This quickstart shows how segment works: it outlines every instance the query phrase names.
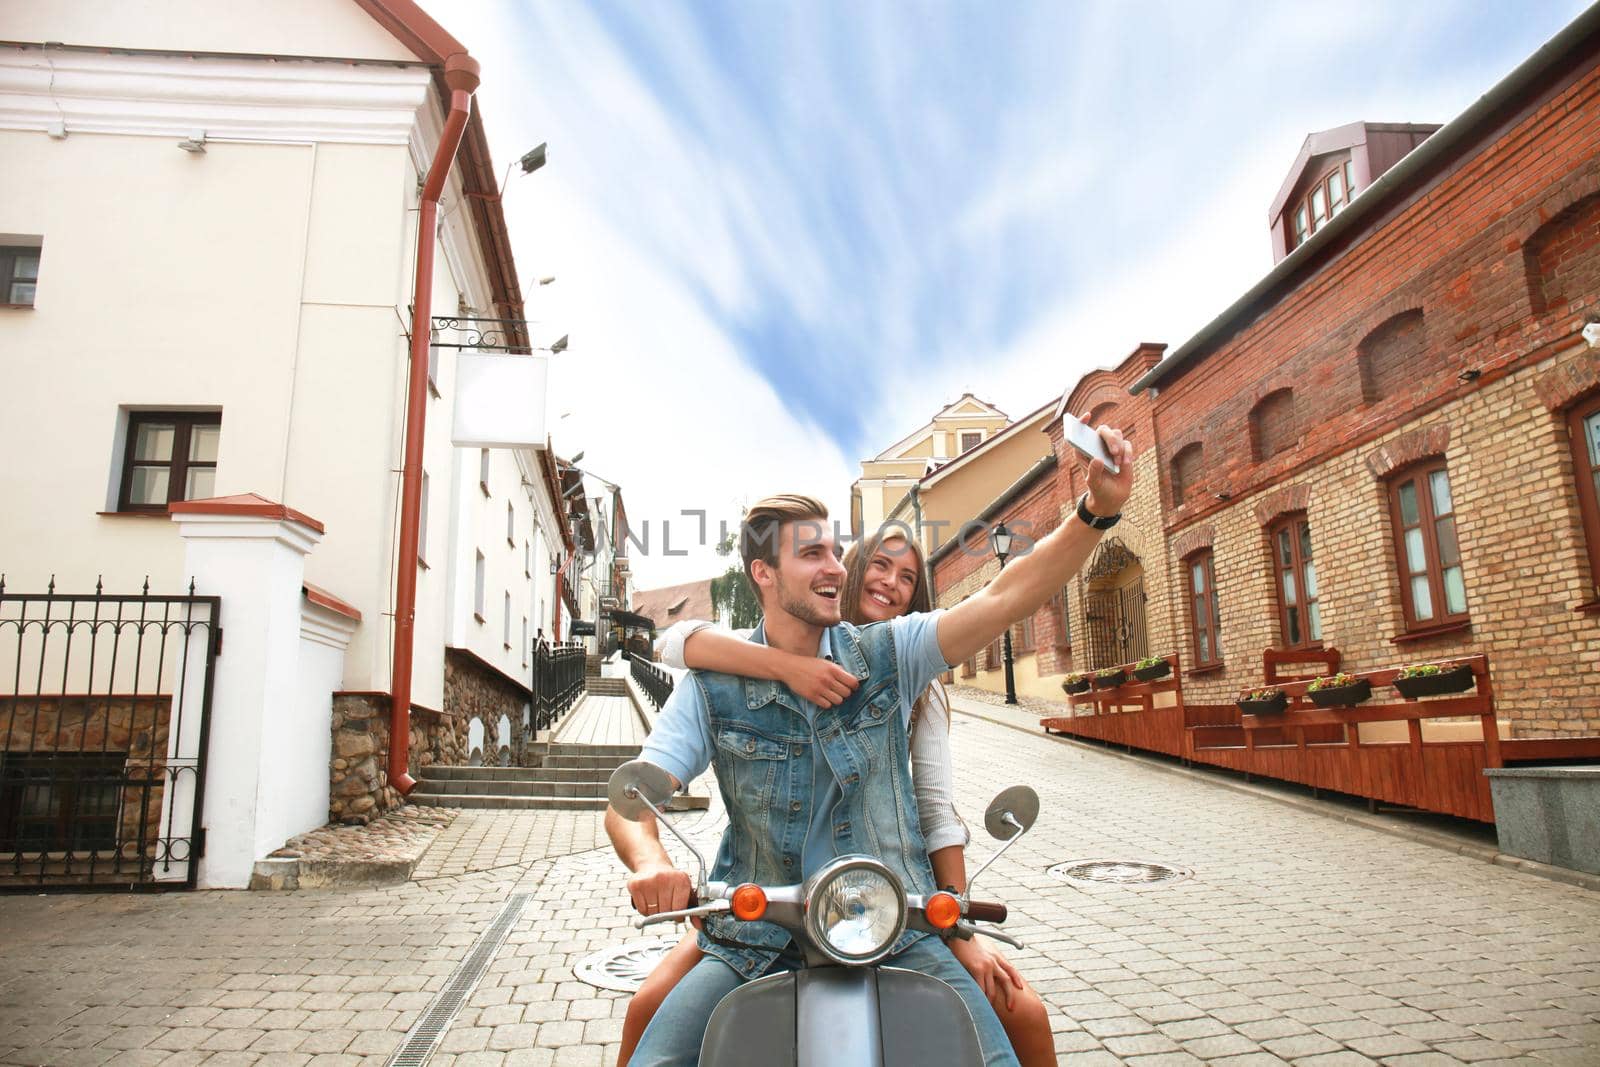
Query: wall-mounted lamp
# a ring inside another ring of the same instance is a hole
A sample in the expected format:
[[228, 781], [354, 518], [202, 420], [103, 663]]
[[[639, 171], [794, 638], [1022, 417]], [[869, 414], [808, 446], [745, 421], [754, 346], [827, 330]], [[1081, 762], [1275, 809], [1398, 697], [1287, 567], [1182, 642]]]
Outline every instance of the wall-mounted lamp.
[[1590, 349], [1600, 349], [1600, 320], [1589, 321], [1583, 328], [1581, 334]]
[[523, 155], [519, 162], [523, 174], [529, 174], [543, 167], [547, 159], [547, 142], [540, 144]]
[[538, 284], [541, 286], [545, 286], [551, 284], [556, 280], [556, 276], [546, 276], [538, 279]]
[[181, 149], [192, 154], [206, 154], [206, 133], [202, 130], [197, 130], [192, 133], [189, 138], [179, 141], [176, 145]]
[[569, 340], [568, 335], [562, 335], [559, 339], [550, 346], [549, 351], [553, 354], [559, 354], [565, 351], [568, 347]]

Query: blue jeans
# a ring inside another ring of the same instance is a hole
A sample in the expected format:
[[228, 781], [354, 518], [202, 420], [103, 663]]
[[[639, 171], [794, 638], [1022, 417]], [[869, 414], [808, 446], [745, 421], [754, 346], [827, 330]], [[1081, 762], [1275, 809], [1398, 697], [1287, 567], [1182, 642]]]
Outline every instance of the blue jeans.
[[[739, 975], [725, 963], [708, 954], [685, 976], [665, 999], [641, 1039], [628, 1067], [696, 1067], [710, 1015], [722, 998], [743, 983]], [[1018, 1061], [997, 1016], [976, 983], [939, 938], [925, 937], [883, 963], [937, 977], [953, 987], [963, 1000], [976, 1026], [985, 1067], [1017, 1067]], [[788, 969], [781, 960], [768, 970], [771, 974]]]

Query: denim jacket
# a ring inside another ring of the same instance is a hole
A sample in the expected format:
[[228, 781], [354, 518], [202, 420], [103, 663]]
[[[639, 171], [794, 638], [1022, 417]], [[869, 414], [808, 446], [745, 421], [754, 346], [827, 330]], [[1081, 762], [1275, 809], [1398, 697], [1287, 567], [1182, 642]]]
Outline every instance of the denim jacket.
[[[860, 628], [843, 622], [829, 631], [835, 661], [862, 681], [844, 703], [815, 713], [815, 736], [793, 693], [779, 683], [708, 672], [691, 672], [681, 684], [699, 685], [715, 746], [713, 762], [729, 821], [713, 865], [712, 880], [773, 886], [801, 882], [804, 840], [812, 818], [813, 760], [824, 760], [844, 794], [831, 813], [835, 855], [865, 854], [883, 861], [902, 881], [908, 893], [927, 894], [936, 888], [919, 822], [910, 773], [908, 733], [903, 719], [894, 637], [887, 624]], [[700, 949], [723, 960], [747, 979], [762, 974], [791, 940], [787, 932], [772, 923], [743, 922], [721, 914], [704, 920], [716, 936], [763, 947], [733, 948], [699, 936]], [[891, 949], [897, 954], [925, 934], [907, 930]]]

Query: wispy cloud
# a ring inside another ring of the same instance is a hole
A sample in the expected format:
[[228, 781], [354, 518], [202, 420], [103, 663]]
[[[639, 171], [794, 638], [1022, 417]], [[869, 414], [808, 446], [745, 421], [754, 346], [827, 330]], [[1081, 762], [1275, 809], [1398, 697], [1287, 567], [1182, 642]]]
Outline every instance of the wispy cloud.
[[[429, 6], [484, 62], [482, 98], [497, 159], [548, 139], [552, 164], [506, 197], [522, 275], [557, 273], [561, 282], [537, 293], [531, 312], [574, 339], [557, 375], [558, 443], [624, 486], [631, 512], [660, 517], [686, 505], [736, 510], [736, 501], [779, 486], [815, 489], [841, 507], [858, 458], [878, 451], [966, 389], [1021, 415], [1089, 367], [1114, 363], [1142, 339], [1180, 343], [1270, 267], [1265, 211], [1306, 133], [1356, 120], [1447, 121], [1580, 11], [1578, 0], [1535, 0], [1510, 6], [1451, 0], [1409, 5], [1349, 0], [1332, 16], [1293, 2], [868, 3], [821, 2], [571, 3], [560, 0], [438, 2]], [[710, 572], [716, 560], [651, 557], [637, 567], [647, 585]]]

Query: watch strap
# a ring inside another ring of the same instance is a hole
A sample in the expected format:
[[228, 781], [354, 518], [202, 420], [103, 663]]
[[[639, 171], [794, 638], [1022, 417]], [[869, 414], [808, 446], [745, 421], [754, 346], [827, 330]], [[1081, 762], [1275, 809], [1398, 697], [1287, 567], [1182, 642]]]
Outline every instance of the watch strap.
[[1079, 520], [1086, 525], [1097, 530], [1106, 530], [1115, 526], [1121, 520], [1121, 512], [1108, 516], [1098, 516], [1089, 511], [1087, 504], [1088, 493], [1084, 492], [1078, 499], [1076, 505], [1076, 513]]

